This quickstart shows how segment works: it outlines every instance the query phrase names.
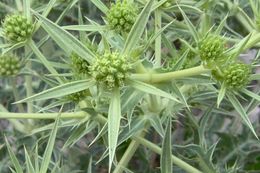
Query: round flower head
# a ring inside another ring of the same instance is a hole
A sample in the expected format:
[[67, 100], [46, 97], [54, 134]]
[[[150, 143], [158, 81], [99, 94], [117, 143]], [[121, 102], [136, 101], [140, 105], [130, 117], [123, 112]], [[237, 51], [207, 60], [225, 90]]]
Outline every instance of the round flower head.
[[17, 75], [20, 70], [21, 66], [21, 65], [19, 60], [20, 59], [15, 56], [9, 55], [2, 55], [4, 56], [0, 56], [0, 76], [13, 76]]
[[82, 58], [78, 55], [76, 53], [72, 53], [70, 57], [72, 62], [72, 67], [73, 71], [77, 74], [88, 74], [89, 72], [89, 64], [86, 60]]
[[96, 62], [90, 67], [90, 72], [94, 79], [100, 84], [108, 88], [108, 89], [112, 89], [115, 87], [120, 87], [124, 85], [124, 81], [126, 78], [128, 74], [128, 72], [131, 68], [125, 57], [116, 52], [112, 53], [106, 53], [103, 55], [97, 58]]
[[216, 35], [212, 35], [212, 34], [207, 36], [199, 42], [198, 49], [199, 47], [199, 52], [201, 60], [204, 61], [207, 66], [211, 66], [214, 65], [222, 60], [225, 48], [224, 44], [226, 43], [224, 41], [220, 36]]
[[128, 33], [131, 29], [136, 19], [137, 15], [137, 10], [136, 6], [132, 3], [130, 3], [126, 0], [125, 0], [122, 2], [119, 0], [114, 4], [112, 4], [110, 9], [107, 15], [107, 19], [110, 29], [114, 30], [119, 33]]
[[3, 28], [6, 39], [12, 42], [16, 43], [24, 41], [31, 37], [31, 36], [33, 32], [33, 27], [34, 29], [32, 22], [25, 17], [25, 16], [15, 14], [6, 17], [3, 23]]
[[251, 73], [251, 69], [249, 66], [249, 65], [241, 63], [236, 63], [228, 66], [224, 71], [224, 82], [227, 88], [232, 89], [240, 89], [245, 87], [249, 82], [249, 78]]

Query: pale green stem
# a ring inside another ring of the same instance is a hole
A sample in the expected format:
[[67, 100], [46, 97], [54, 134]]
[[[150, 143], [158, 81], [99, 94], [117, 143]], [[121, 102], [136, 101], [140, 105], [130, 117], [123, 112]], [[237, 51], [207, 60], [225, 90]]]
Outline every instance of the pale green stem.
[[253, 31], [253, 33], [250, 39], [246, 45], [243, 49], [243, 51], [244, 51], [255, 46], [256, 44], [260, 42], [260, 33], [256, 32], [258, 31]]
[[[154, 66], [156, 67], [160, 67], [161, 65], [161, 34], [156, 38], [155, 43], [155, 62]], [[161, 13], [160, 9], [156, 9], [155, 12], [155, 33], [157, 33], [161, 28]]]
[[[19, 101], [20, 99], [19, 93], [17, 89], [16, 82], [16, 78], [14, 77], [13, 76], [11, 80], [13, 93], [15, 100], [15, 101]], [[21, 112], [25, 112], [24, 108], [22, 104], [23, 103], [19, 103], [18, 105], [17, 103], [18, 111]]]
[[[32, 76], [28, 75], [26, 75], [25, 78], [26, 95], [28, 97], [32, 96], [33, 95], [32, 82]], [[27, 111], [28, 113], [32, 113], [33, 111], [33, 102], [27, 102]], [[32, 67], [31, 61], [28, 61], [26, 65], [26, 68], [31, 69]], [[28, 46], [25, 46], [25, 54], [29, 53], [28, 52]]]
[[147, 71], [145, 67], [143, 65], [141, 61], [140, 61], [136, 63], [138, 64], [135, 66], [135, 69], [138, 74], [139, 73], [146, 73]]
[[201, 64], [201, 66], [199, 66], [182, 70], [170, 72], [164, 73], [151, 73], [137, 74], [133, 74], [129, 77], [132, 79], [137, 80], [148, 83], [156, 83], [163, 82], [171, 80], [178, 79], [191, 76], [199, 75], [201, 74], [210, 72], [212, 70], [204, 68]]
[[22, 5], [21, 0], [15, 0], [18, 11], [22, 12], [21, 11], [23, 10], [23, 6]]
[[[187, 163], [183, 161], [177, 157], [173, 155], [171, 156], [172, 158], [172, 163], [176, 165], [184, 170], [189, 173], [203, 173], [197, 169], [193, 167]], [[154, 152], [160, 155], [162, 154], [162, 149], [156, 145], [145, 139], [140, 137], [134, 136], [133, 139], [137, 141], [141, 144], [148, 148]]]
[[[58, 115], [58, 113], [16, 113], [4, 112], [0, 112], [0, 119], [56, 119]], [[82, 111], [78, 112], [66, 113], [61, 113], [60, 119], [80, 119], [85, 118], [89, 116], [89, 117], [92, 116], [87, 113]]]

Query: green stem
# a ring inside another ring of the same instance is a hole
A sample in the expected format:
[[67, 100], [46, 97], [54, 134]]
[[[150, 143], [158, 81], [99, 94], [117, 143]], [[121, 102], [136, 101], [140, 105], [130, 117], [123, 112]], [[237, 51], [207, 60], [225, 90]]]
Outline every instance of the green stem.
[[211, 72], [210, 71], [210, 69], [208, 69], [204, 68], [201, 64], [201, 66], [199, 66], [182, 70], [170, 72], [164, 73], [151, 73], [137, 74], [133, 74], [129, 77], [132, 79], [137, 80], [148, 83], [156, 83], [163, 82], [175, 79], [178, 79], [191, 76], [198, 75], [205, 73]]
[[[33, 95], [32, 82], [32, 76], [28, 75], [26, 75], [25, 78], [26, 95], [26, 97], [29, 97]], [[33, 111], [33, 102], [27, 102], [27, 111], [28, 113], [32, 113]], [[32, 67], [31, 61], [28, 61], [27, 65], [26, 63], [26, 68], [31, 69]], [[28, 46], [25, 46], [25, 54], [29, 53], [28, 52]]]
[[[13, 76], [11, 80], [13, 93], [15, 100], [16, 101], [20, 100], [19, 93], [16, 86], [16, 78], [14, 77]], [[24, 108], [22, 104], [23, 103], [19, 103], [18, 105], [17, 103], [18, 111], [21, 112], [25, 112]]]
[[[154, 66], [156, 67], [160, 67], [161, 65], [161, 34], [156, 38], [155, 43], [155, 62]], [[160, 9], [156, 9], [155, 12], [155, 33], [157, 33], [161, 28], [161, 13]]]
[[140, 144], [138, 141], [132, 140], [130, 144], [122, 157], [120, 161], [116, 167], [113, 173], [122, 173], [124, 169], [125, 167], [126, 169], [126, 167], [133, 156], [138, 148]]
[[[0, 119], [56, 119], [58, 115], [58, 113], [14, 113], [4, 112], [0, 112]], [[82, 111], [79, 112], [65, 113], [61, 113], [60, 119], [80, 119], [92, 116], [87, 113]]]
[[[172, 156], [172, 160], [173, 164], [174, 164], [181, 168], [189, 173], [203, 173], [197, 169], [193, 167], [187, 163], [183, 161], [177, 157], [173, 155]], [[162, 149], [156, 145], [143, 138], [134, 136], [133, 139], [137, 141], [141, 144], [150, 149], [156, 153], [161, 155], [162, 153]]]
[[256, 32], [258, 31], [253, 31], [252, 35], [250, 39], [246, 45], [244, 46], [243, 51], [244, 51], [255, 46], [256, 44], [260, 42], [260, 33]]

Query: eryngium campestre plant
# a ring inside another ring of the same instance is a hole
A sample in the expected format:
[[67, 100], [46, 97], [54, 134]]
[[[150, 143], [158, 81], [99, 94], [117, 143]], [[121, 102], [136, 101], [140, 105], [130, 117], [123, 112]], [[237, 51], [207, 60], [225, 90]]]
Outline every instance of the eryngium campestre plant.
[[124, 81], [128, 75], [128, 73], [131, 68], [131, 66], [127, 61], [126, 57], [121, 55], [117, 52], [112, 52], [114, 53], [106, 53], [103, 55], [98, 57], [94, 64], [90, 67], [90, 72], [93, 78], [100, 84], [107, 87], [108, 89], [112, 89], [115, 87], [120, 87], [124, 85]]
[[22, 15], [16, 14], [12, 14], [14, 15], [6, 16], [6, 17], [3, 23], [4, 34], [7, 40], [12, 41], [10, 42], [16, 43], [20, 42], [25, 41], [29, 38], [30, 38], [33, 32], [34, 27], [32, 22], [24, 16]]
[[199, 52], [201, 60], [206, 64], [204, 65], [211, 67], [212, 65], [216, 65], [218, 62], [224, 58], [225, 43], [223, 39], [219, 36], [217, 35], [209, 34], [199, 42], [198, 49], [199, 47]]
[[225, 84], [227, 88], [232, 89], [239, 89], [243, 88], [248, 84], [250, 80], [249, 79], [251, 73], [251, 69], [249, 65], [241, 63], [236, 63], [229, 65], [224, 71], [224, 84]]
[[10, 76], [14, 76], [18, 74], [20, 70], [21, 66], [20, 62], [18, 57], [11, 55], [3, 55], [1, 56], [0, 57], [0, 76], [6, 76], [4, 77]]
[[115, 30], [118, 33], [126, 33], [130, 31], [136, 19], [137, 15], [137, 11], [138, 11], [136, 7], [133, 3], [131, 3], [126, 0], [122, 1], [124, 2], [118, 1], [114, 4], [112, 4], [110, 9], [107, 15], [107, 21], [109, 26], [111, 30]]

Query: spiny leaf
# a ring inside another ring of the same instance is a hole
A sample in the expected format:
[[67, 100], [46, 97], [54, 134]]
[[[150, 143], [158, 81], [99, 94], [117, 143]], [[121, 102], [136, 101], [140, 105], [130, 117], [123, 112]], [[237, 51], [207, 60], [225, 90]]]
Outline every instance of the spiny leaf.
[[109, 153], [109, 172], [111, 171], [112, 165], [113, 160], [115, 155], [118, 139], [119, 133], [120, 124], [121, 116], [121, 109], [120, 96], [120, 92], [119, 88], [115, 88], [112, 94], [113, 94], [111, 100], [109, 108], [108, 117], [108, 141], [109, 147], [108, 145]]
[[227, 95], [229, 99], [229, 100], [234, 107], [235, 109], [240, 115], [245, 124], [246, 124], [258, 140], [258, 137], [249, 119], [247, 114], [246, 113], [246, 112], [243, 107], [237, 99], [234, 94], [230, 93], [227, 94]]
[[161, 160], [160, 158], [161, 173], [171, 173], [172, 171], [172, 159], [171, 154], [172, 156], [171, 138], [171, 118], [169, 115], [167, 123], [166, 132], [164, 138], [163, 137], [162, 151]]
[[127, 83], [131, 86], [137, 89], [146, 93], [148, 93], [154, 95], [161, 96], [172, 100], [180, 103], [180, 101], [176, 98], [170, 94], [164, 91], [157, 88], [152, 85], [147, 84], [139, 81], [133, 80], [128, 80]]
[[22, 167], [19, 162], [16, 156], [15, 155], [15, 154], [12, 150], [10, 145], [6, 137], [5, 136], [5, 141], [8, 151], [9, 155], [11, 159], [12, 163], [13, 164], [16, 171], [16, 173], [23, 173], [23, 171]]
[[95, 81], [89, 80], [78, 80], [80, 81], [75, 81], [60, 85], [36, 94], [32, 96], [19, 101], [14, 103], [20, 103], [33, 101], [38, 100], [43, 100], [47, 99], [56, 98], [64, 96], [77, 92], [88, 89], [88, 88], [93, 86], [95, 83]]
[[90, 63], [94, 62], [95, 54], [85, 46], [77, 39], [71, 34], [59, 26], [43, 16], [35, 12], [33, 13], [40, 19], [42, 23], [41, 25], [46, 31], [56, 42], [65, 52], [70, 53], [75, 52], [81, 57]]
[[138, 17], [131, 30], [128, 36], [124, 47], [123, 52], [124, 55], [128, 55], [131, 51], [136, 45], [136, 43], [140, 38], [142, 35], [145, 28], [151, 12], [152, 5], [154, 1], [155, 0], [149, 0], [146, 5], [142, 11], [138, 16]]

